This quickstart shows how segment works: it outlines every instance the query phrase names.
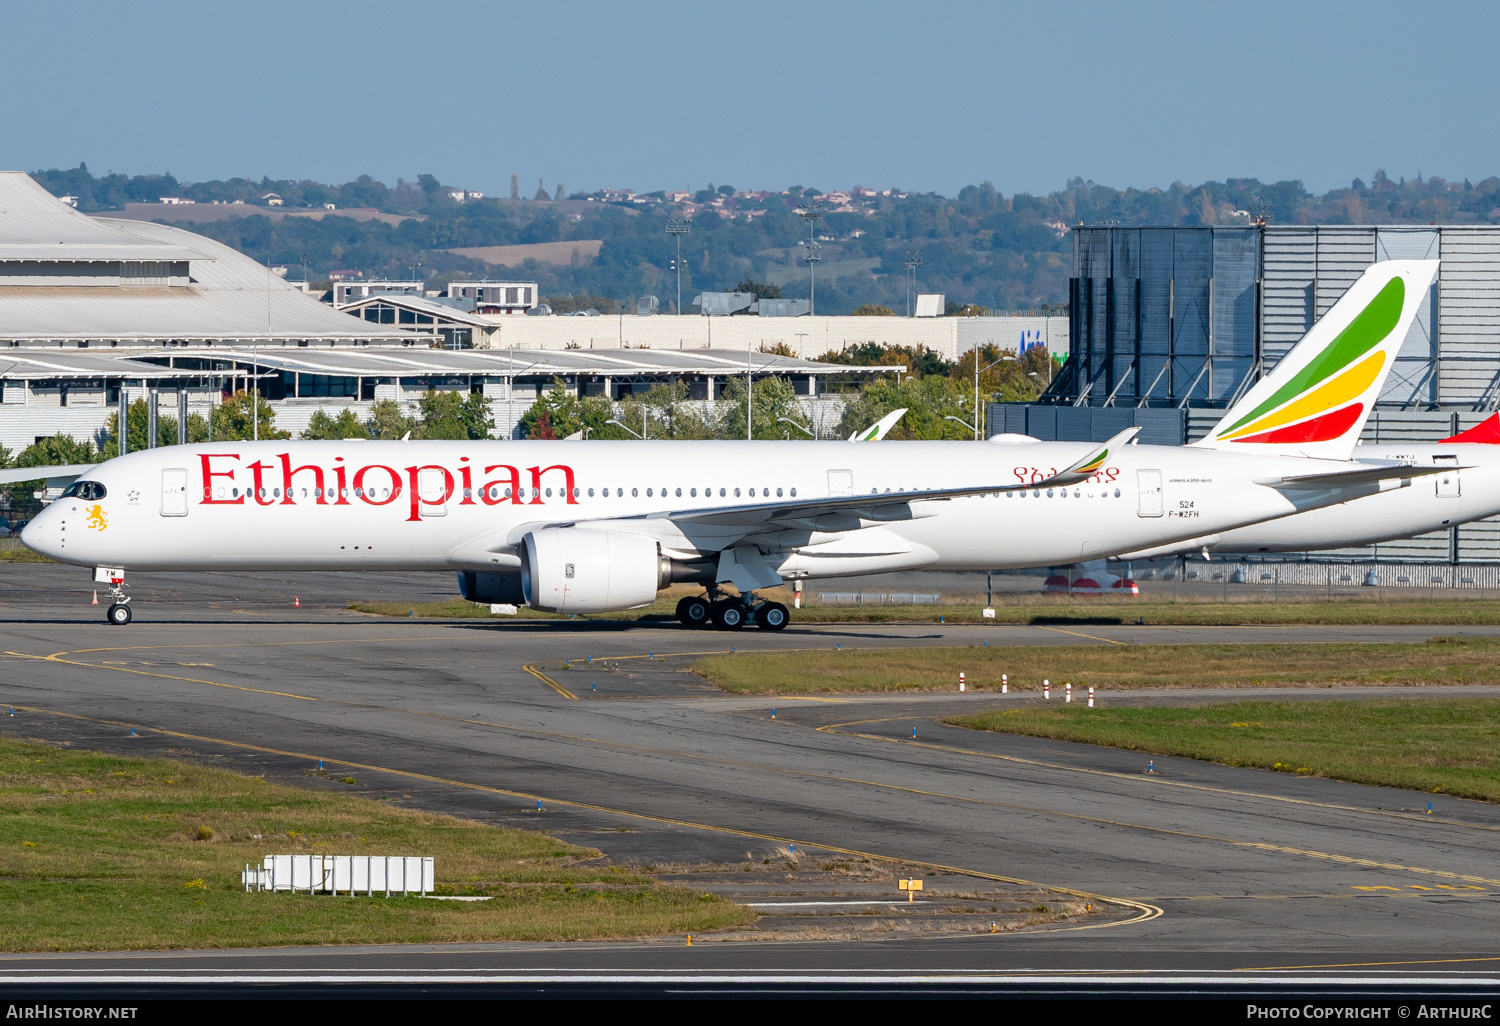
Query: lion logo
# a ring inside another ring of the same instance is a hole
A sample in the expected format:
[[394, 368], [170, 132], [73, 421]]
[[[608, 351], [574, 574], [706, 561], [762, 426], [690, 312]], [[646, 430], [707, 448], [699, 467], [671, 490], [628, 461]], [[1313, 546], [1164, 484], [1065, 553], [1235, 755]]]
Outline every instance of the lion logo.
[[102, 531], [107, 528], [108, 524], [107, 516], [101, 505], [95, 505], [87, 508], [88, 515], [86, 521], [86, 526], [90, 529]]

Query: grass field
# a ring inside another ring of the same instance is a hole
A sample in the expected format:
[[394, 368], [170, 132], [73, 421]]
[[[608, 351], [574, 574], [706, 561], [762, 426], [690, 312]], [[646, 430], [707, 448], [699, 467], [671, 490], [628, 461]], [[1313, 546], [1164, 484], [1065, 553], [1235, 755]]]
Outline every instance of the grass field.
[[[160, 760], [134, 759], [0, 740], [0, 947], [7, 951], [256, 946], [298, 944], [612, 939], [704, 931], [751, 922], [757, 915], [743, 906], [685, 888], [661, 886], [640, 872], [587, 862], [599, 854], [535, 833], [399, 809], [350, 794], [277, 785], [222, 770]], [[491, 895], [483, 902], [243, 892], [239, 878], [242, 867], [273, 853], [434, 855], [439, 893]]]
[[25, 547], [18, 538], [11, 537], [0, 539], [0, 562], [25, 563], [46, 563], [52, 561]]
[[731, 693], [772, 694], [957, 690], [958, 673], [965, 673], [969, 690], [997, 691], [1005, 673], [1012, 689], [1039, 690], [1045, 678], [1058, 690], [1067, 682], [1077, 687], [1140, 688], [1267, 685], [1302, 686], [1408, 684], [1500, 684], [1500, 639], [1435, 637], [1424, 643], [1356, 644], [1324, 643], [1304, 644], [1160, 645], [956, 647], [798, 651], [708, 656], [698, 660], [693, 667], [710, 682]]
[[1352, 702], [1236, 702], [1184, 708], [1068, 708], [996, 710], [949, 718], [946, 722], [959, 726], [1094, 744], [1190, 758], [1494, 801], [1500, 800], [1500, 699], [1389, 699]]
[[[1042, 595], [1031, 596], [1024, 604], [998, 606], [995, 620], [983, 618], [980, 605], [812, 605], [793, 612], [793, 623], [967, 623], [973, 624], [1034, 623], [1059, 625], [1142, 624], [1149, 625], [1265, 625], [1300, 624], [1349, 625], [1500, 625], [1500, 600], [1456, 597], [1430, 602], [1422, 591], [1396, 598], [1387, 595], [1383, 602], [1353, 598], [1268, 601], [1188, 601], [1178, 602], [1069, 599]], [[458, 597], [440, 602], [354, 602], [349, 608], [374, 615], [406, 617], [492, 618], [487, 605], [478, 605]], [[678, 585], [665, 591], [651, 607], [579, 617], [584, 619], [635, 620], [648, 617], [673, 619], [677, 601], [685, 594], [701, 594], [701, 590]], [[770, 590], [757, 594], [792, 605], [790, 591]], [[523, 608], [520, 617], [557, 618]]]

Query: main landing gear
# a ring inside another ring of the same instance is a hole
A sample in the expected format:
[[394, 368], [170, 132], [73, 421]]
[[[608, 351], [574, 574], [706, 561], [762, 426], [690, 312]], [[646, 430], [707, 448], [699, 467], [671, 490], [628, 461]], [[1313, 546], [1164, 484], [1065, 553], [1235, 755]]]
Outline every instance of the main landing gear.
[[789, 610], [779, 602], [757, 602], [752, 595], [711, 600], [708, 596], [683, 598], [677, 606], [676, 615], [680, 622], [689, 627], [701, 627], [711, 622], [718, 630], [738, 630], [752, 623], [764, 630], [777, 631], [784, 629], [790, 621]]

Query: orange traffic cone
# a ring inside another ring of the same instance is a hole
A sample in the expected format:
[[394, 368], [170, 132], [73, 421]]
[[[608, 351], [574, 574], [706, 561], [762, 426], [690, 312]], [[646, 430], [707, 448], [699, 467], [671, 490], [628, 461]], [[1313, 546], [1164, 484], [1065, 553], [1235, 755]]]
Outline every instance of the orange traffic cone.
[[91, 604], [95, 606], [99, 605], [98, 601], [97, 590], [94, 590]]
[[298, 596], [294, 596], [294, 608], [300, 608], [300, 600]]

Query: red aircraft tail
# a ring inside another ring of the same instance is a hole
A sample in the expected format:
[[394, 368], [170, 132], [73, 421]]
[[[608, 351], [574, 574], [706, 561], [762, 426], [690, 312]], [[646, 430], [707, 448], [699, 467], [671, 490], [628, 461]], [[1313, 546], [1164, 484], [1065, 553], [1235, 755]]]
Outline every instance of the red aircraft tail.
[[1496, 413], [1474, 427], [1442, 440], [1443, 443], [1465, 443], [1500, 444], [1500, 413]]

